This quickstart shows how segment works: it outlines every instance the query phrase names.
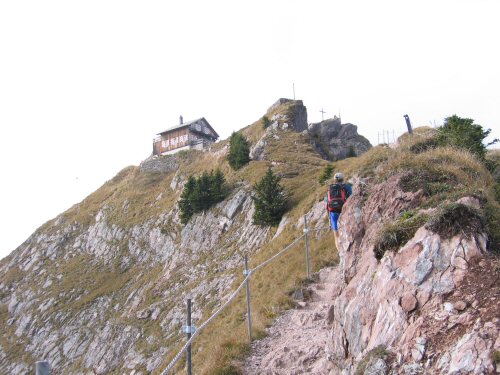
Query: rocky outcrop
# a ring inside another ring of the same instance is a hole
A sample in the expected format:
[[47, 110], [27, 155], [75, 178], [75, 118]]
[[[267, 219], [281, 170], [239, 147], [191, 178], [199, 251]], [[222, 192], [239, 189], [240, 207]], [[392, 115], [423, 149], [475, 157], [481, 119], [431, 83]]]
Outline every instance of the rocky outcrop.
[[143, 172], [157, 172], [166, 173], [174, 171], [177, 169], [179, 164], [176, 155], [163, 155], [165, 156], [152, 155], [140, 163], [140, 170]]
[[[398, 185], [400, 176], [395, 175], [384, 183], [371, 187], [363, 181], [356, 181], [353, 195], [347, 202], [340, 220], [340, 263], [337, 267], [319, 272], [318, 282], [308, 286], [308, 293], [313, 299], [298, 304], [298, 309], [286, 312], [268, 331], [269, 337], [252, 345], [252, 351], [247, 361], [245, 374], [287, 374], [299, 372], [329, 374], [414, 374], [425, 373], [440, 374], [491, 373], [495, 372], [494, 353], [500, 353], [499, 284], [500, 261], [486, 253], [486, 237], [485, 233], [461, 234], [446, 239], [423, 226], [398, 251], [387, 251], [379, 262], [374, 254], [374, 239], [384, 224], [398, 218], [402, 212], [418, 209], [423, 198], [420, 192], [403, 192]], [[319, 201], [307, 215], [313, 226], [316, 214], [323, 206]], [[479, 201], [471, 197], [459, 200], [463, 204], [479, 206]]]
[[358, 156], [362, 154], [372, 147], [369, 141], [364, 137], [358, 134], [357, 130], [357, 126], [349, 123], [345, 124], [341, 124], [341, 120], [335, 116], [333, 119], [328, 119], [318, 123], [314, 123], [309, 125], [308, 131], [311, 137], [311, 140], [317, 152], [324, 158], [328, 160], [339, 160], [354, 156]]
[[[398, 217], [400, 213], [415, 207], [419, 200], [418, 193], [405, 193], [398, 188], [398, 176], [394, 176], [384, 184], [373, 187], [367, 200], [362, 192], [351, 197], [341, 220], [340, 249], [341, 262], [338, 271], [341, 282], [334, 304], [335, 315], [332, 330], [332, 350], [340, 369], [347, 372], [353, 371], [357, 362], [372, 349], [382, 346], [395, 353], [397, 360], [392, 364], [392, 368], [405, 373], [429, 371], [433, 373], [454, 374], [470, 372], [481, 373], [492, 371], [493, 365], [488, 357], [493, 350], [498, 350], [499, 320], [490, 314], [473, 317], [465, 302], [457, 303], [458, 310], [447, 300], [450, 295], [460, 295], [465, 279], [476, 276], [472, 267], [474, 262], [485, 257], [487, 236], [483, 233], [477, 233], [472, 236], [462, 234], [449, 238], [443, 238], [424, 227], [420, 228], [411, 240], [396, 252], [388, 252], [379, 262], [375, 259], [373, 239], [383, 223]], [[437, 336], [439, 332], [449, 338], [448, 342], [440, 341]], [[468, 301], [474, 298], [474, 293], [463, 297]], [[485, 350], [469, 350], [474, 345]], [[364, 190], [360, 183], [355, 189]]]
[[211, 210], [195, 216], [185, 227], [179, 224], [177, 208], [165, 211], [156, 218], [126, 229], [110, 223], [108, 209], [103, 206], [88, 227], [66, 221], [64, 214], [31, 237], [4, 262], [0, 268], [0, 322], [2, 328], [0, 344], [0, 374], [28, 373], [32, 368], [35, 360], [44, 359], [49, 361], [55, 373], [90, 374], [127, 373], [131, 374], [150, 373], [160, 366], [171, 349], [170, 345], [180, 334], [179, 328], [185, 318], [183, 299], [188, 293], [195, 302], [193, 321], [200, 319], [206, 299], [217, 305], [229, 291], [242, 266], [242, 252], [253, 254], [267, 238], [268, 229], [252, 225], [253, 204], [247, 186], [241, 184], [229, 197]]
[[272, 114], [270, 120], [277, 125], [281, 125], [283, 129], [290, 128], [297, 132], [302, 132], [308, 128], [307, 117], [307, 110], [302, 101], [282, 98], [280, 98], [268, 109], [267, 114]]
[[250, 151], [250, 158], [253, 160], [265, 160], [265, 149], [268, 144], [270, 138], [279, 139], [279, 131], [286, 130], [291, 130], [297, 132], [304, 132], [307, 128], [307, 110], [301, 100], [294, 100], [281, 98], [270, 107], [266, 113], [270, 123], [262, 137], [253, 145]]

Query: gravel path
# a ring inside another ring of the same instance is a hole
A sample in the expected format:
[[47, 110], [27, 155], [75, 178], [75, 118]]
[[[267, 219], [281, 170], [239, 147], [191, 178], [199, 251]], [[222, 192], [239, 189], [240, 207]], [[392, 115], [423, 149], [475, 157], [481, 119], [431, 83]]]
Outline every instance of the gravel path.
[[329, 314], [333, 301], [332, 295], [335, 288], [334, 268], [325, 268], [319, 272], [319, 281], [311, 285], [307, 288], [313, 292], [310, 301], [299, 303], [303, 305], [296, 309], [287, 311], [277, 319], [271, 327], [267, 329], [268, 337], [252, 343], [251, 351], [244, 364], [244, 374], [249, 375], [257, 374], [262, 375], [280, 375], [317, 374], [335, 374], [339, 372], [330, 360], [331, 356], [328, 344], [331, 340], [330, 319]]

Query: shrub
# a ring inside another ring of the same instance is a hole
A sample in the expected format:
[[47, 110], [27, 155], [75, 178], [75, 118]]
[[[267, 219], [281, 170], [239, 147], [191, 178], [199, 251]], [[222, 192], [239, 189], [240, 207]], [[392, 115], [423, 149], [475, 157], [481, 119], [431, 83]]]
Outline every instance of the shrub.
[[497, 150], [489, 150], [489, 151], [486, 156], [486, 166], [489, 171], [492, 175], [496, 182], [500, 183], [500, 149], [495, 149]]
[[327, 181], [331, 179], [332, 175], [333, 175], [334, 167], [333, 165], [329, 164], [323, 170], [318, 180], [321, 185], [324, 185]]
[[454, 203], [444, 205], [432, 216], [426, 225], [426, 228], [436, 233], [445, 238], [450, 238], [460, 233], [469, 236], [481, 231], [485, 228], [485, 222], [481, 213], [476, 209], [466, 205], [458, 203]]
[[271, 122], [269, 118], [266, 115], [262, 117], [262, 125], [264, 129], [265, 129], [271, 125]]
[[484, 139], [490, 134], [491, 129], [483, 130], [482, 126], [474, 123], [474, 119], [462, 118], [456, 115], [454, 115], [445, 119], [444, 125], [438, 129], [439, 134], [438, 139], [439, 143], [443, 145], [449, 145], [465, 149], [476, 155], [480, 160], [485, 161], [486, 147], [499, 141], [496, 139], [486, 145], [483, 144]]
[[262, 179], [254, 185], [254, 193], [252, 197], [255, 205], [255, 211], [253, 217], [254, 224], [261, 225], [270, 225], [274, 226], [279, 224], [282, 216], [287, 208], [287, 198], [285, 195], [283, 187], [279, 184], [280, 180], [280, 177], [275, 175], [269, 166], [268, 170]]
[[386, 251], [391, 250], [396, 250], [408, 242], [414, 236], [416, 232], [427, 220], [427, 215], [417, 215], [412, 211], [407, 211], [401, 215], [401, 216], [398, 220], [383, 227], [376, 237], [374, 249], [375, 256], [379, 261], [383, 257]]
[[215, 172], [211, 170], [210, 174], [205, 171], [198, 179], [193, 176], [189, 176], [187, 183], [185, 185], [178, 204], [179, 205], [180, 213], [181, 223], [185, 224], [189, 221], [193, 214], [199, 212], [207, 210], [213, 205], [223, 200], [227, 194], [227, 188], [224, 175], [218, 168]]
[[367, 366], [371, 359], [376, 359], [380, 358], [384, 360], [388, 360], [390, 358], [391, 354], [388, 350], [387, 352], [386, 346], [380, 345], [369, 351], [363, 358], [359, 363], [356, 369], [355, 374], [356, 375], [363, 375]]
[[488, 249], [493, 252], [500, 253], [500, 204], [497, 202], [488, 202], [485, 206], [484, 210], [484, 214], [486, 223], [486, 228], [489, 240]]
[[242, 134], [233, 132], [230, 138], [229, 144], [229, 148], [228, 161], [230, 165], [233, 170], [237, 170], [247, 164], [250, 160], [249, 154], [250, 150], [249, 144], [246, 138]]

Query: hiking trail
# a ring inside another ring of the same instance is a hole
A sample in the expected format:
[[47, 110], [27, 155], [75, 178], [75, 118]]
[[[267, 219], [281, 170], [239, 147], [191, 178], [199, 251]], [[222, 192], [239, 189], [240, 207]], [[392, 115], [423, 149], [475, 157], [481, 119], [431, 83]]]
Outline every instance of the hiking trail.
[[278, 317], [270, 328], [266, 329], [268, 336], [264, 339], [252, 342], [250, 353], [244, 363], [244, 375], [250, 375], [259, 374], [266, 375], [331, 374], [335, 371], [331, 361], [332, 353], [327, 342], [331, 342], [331, 322], [333, 315], [334, 292], [336, 288], [334, 267], [323, 268], [318, 273], [318, 281], [309, 285], [305, 290], [311, 294], [302, 302], [298, 302], [298, 307], [287, 311]]

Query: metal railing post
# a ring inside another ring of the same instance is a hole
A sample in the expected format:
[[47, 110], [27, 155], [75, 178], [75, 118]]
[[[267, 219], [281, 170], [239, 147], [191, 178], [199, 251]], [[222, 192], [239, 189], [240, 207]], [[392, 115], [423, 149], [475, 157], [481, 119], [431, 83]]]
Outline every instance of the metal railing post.
[[36, 362], [35, 363], [35, 375], [49, 375], [50, 373], [50, 366], [48, 361], [38, 361]]
[[[191, 329], [192, 324], [191, 319], [191, 310], [192, 306], [191, 302], [191, 298], [187, 298], [186, 303], [187, 301], [187, 319], [186, 323], [187, 329], [186, 328], [187, 334], [187, 340], [190, 340], [192, 334]], [[191, 344], [189, 344], [189, 345], [186, 352], [186, 357], [187, 373], [188, 375], [192, 375], [192, 351]]]
[[[252, 340], [251, 331], [252, 331], [251, 326], [252, 326], [251, 319], [250, 295], [249, 279], [250, 278], [247, 278], [246, 283], [246, 290], [247, 308], [247, 312], [248, 330], [249, 342], [253, 341]], [[245, 267], [245, 277], [249, 276], [248, 261], [248, 257], [245, 253], [244, 259]]]
[[305, 214], [304, 216], [304, 229], [305, 237], [306, 253], [306, 257], [307, 275], [307, 279], [310, 279], [310, 262], [309, 253], [308, 238], [308, 234], [307, 219]]

